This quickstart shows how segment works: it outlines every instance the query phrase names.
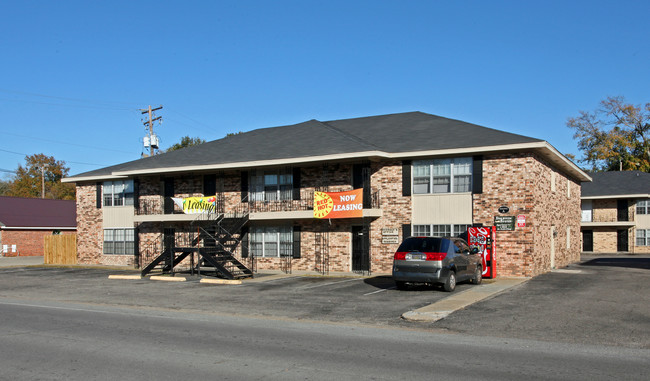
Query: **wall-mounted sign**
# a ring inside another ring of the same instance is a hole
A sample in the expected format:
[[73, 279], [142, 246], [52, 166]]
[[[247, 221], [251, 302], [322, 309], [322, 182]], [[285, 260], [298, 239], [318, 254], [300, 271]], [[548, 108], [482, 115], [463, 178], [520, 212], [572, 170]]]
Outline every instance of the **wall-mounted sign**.
[[494, 226], [496, 227], [496, 231], [514, 231], [515, 229], [515, 216], [495, 216], [494, 219]]
[[358, 218], [363, 217], [363, 189], [355, 189], [355, 190], [343, 192], [314, 192], [313, 212], [315, 218]]
[[518, 215], [517, 218], [517, 227], [525, 227], [526, 225], [526, 216], [524, 215]]
[[398, 236], [399, 234], [399, 229], [397, 228], [382, 228], [382, 236]]
[[500, 213], [503, 213], [504, 214], [509, 212], [510, 211], [509, 207], [504, 205], [505, 206], [501, 206], [498, 208], [498, 212]]
[[382, 244], [396, 244], [400, 243], [399, 237], [397, 236], [382, 236]]

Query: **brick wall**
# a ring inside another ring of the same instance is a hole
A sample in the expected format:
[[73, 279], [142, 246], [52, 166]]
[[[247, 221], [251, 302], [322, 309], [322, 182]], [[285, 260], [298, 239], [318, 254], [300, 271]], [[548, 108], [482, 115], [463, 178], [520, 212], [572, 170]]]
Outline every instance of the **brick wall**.
[[[473, 195], [473, 222], [491, 225], [499, 207], [505, 205], [510, 207], [509, 215], [526, 215], [526, 227], [510, 232], [497, 232], [498, 275], [533, 276], [551, 270], [551, 241], [555, 243], [555, 267], [561, 267], [578, 260], [580, 251], [580, 184], [568, 179], [560, 172], [553, 173], [554, 169], [541, 158], [533, 154], [504, 154], [485, 156], [483, 163], [483, 193]], [[402, 225], [411, 223], [412, 206], [411, 197], [402, 195], [402, 161], [371, 162], [371, 188], [373, 193], [379, 190], [382, 215], [378, 218], [368, 220], [370, 231], [371, 270], [377, 273], [390, 273], [393, 254], [399, 244], [382, 244], [382, 228], [397, 228], [401, 231]], [[277, 222], [301, 226], [301, 258], [292, 261], [292, 269], [297, 270], [318, 271], [322, 259], [317, 243], [323, 231], [329, 231], [329, 271], [350, 271], [352, 255], [352, 226], [364, 224], [363, 219], [322, 221], [309, 219], [305, 220]], [[79, 237], [78, 254], [80, 263], [115, 264], [133, 264], [133, 256], [114, 256], [102, 255], [102, 211], [96, 208], [95, 184], [80, 184], [77, 189]], [[304, 195], [314, 190], [343, 191], [352, 189], [352, 164], [329, 164], [301, 167], [301, 189]], [[232, 208], [241, 201], [241, 175], [239, 171], [228, 171], [217, 175], [217, 189], [223, 189], [227, 207]], [[203, 176], [188, 175], [175, 177], [175, 196], [202, 196]], [[159, 244], [163, 223], [145, 223], [138, 226], [140, 252]], [[140, 199], [160, 199], [163, 184], [159, 176], [140, 177]], [[280, 258], [258, 258], [258, 269], [280, 268]], [[555, 178], [555, 191], [551, 190], [551, 178]], [[551, 239], [551, 228], [554, 224], [556, 235]], [[567, 197], [567, 186], [572, 190]], [[567, 247], [567, 225], [569, 229]], [[237, 256], [242, 252], [238, 247]]]
[[[40, 229], [36, 230], [2, 230], [0, 234], [0, 254], [4, 256], [43, 256], [44, 238], [46, 236], [52, 235], [53, 231], [45, 229], [43, 230]], [[2, 245], [8, 245], [9, 252], [5, 253], [1, 253]], [[75, 234], [75, 231], [65, 230], [61, 230], [61, 234]], [[16, 245], [16, 253], [12, 252], [12, 245]]]
[[[502, 204], [511, 208], [507, 215], [513, 216], [522, 215], [526, 216], [526, 228], [516, 228], [511, 232], [496, 232], [497, 275], [534, 276], [551, 270], [551, 226], [555, 226], [556, 235], [553, 240], [555, 249], [555, 267], [562, 267], [579, 260], [580, 248], [580, 184], [557, 172], [552, 176], [553, 169], [539, 157], [533, 154], [504, 154], [498, 155], [486, 156], [483, 163], [483, 193], [473, 195], [473, 222], [493, 226], [494, 216], [499, 214], [497, 210]], [[552, 191], [551, 180], [555, 177], [555, 191]], [[569, 229], [569, 248], [567, 248], [567, 225]], [[567, 185], [572, 190], [567, 198]]]
[[370, 231], [371, 237], [371, 268], [373, 272], [382, 272], [391, 273], [393, 256], [400, 244], [382, 244], [382, 237], [381, 232], [383, 228], [398, 228], [400, 241], [403, 235], [402, 226], [411, 223], [412, 207], [411, 196], [403, 196], [402, 183], [402, 161], [393, 161], [389, 162], [372, 163], [371, 187], [373, 192], [380, 191], [380, 204], [382, 211], [382, 216], [372, 222]]
[[77, 204], [77, 255], [79, 264], [101, 264], [102, 251], [103, 247], [103, 220], [102, 209], [97, 207], [96, 187], [95, 183], [85, 183], [81, 184], [77, 184], [76, 194]]

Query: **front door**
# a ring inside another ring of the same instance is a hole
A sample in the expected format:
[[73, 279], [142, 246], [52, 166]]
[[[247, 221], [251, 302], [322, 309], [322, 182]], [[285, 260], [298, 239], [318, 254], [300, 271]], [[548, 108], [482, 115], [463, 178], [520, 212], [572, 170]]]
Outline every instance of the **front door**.
[[583, 237], [583, 251], [586, 252], [592, 252], [593, 250], [593, 231], [591, 230], [585, 230], [582, 235]]
[[165, 265], [171, 265], [171, 259], [173, 255], [173, 251], [175, 246], [175, 228], [163, 228], [163, 250], [168, 254], [165, 258]]
[[628, 206], [628, 200], [626, 199], [619, 199], [617, 202], [617, 221], [628, 221], [629, 219]]
[[628, 250], [628, 231], [627, 229], [617, 230], [617, 251], [622, 252], [627, 252]]
[[357, 272], [365, 272], [370, 270], [369, 242], [368, 231], [362, 226], [352, 226], [352, 271]]

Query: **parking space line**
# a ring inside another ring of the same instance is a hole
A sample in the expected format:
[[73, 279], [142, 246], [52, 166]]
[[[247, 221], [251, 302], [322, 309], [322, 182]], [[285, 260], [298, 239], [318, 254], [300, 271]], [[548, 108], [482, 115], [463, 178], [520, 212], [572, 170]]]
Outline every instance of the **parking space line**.
[[319, 284], [310, 286], [302, 287], [304, 289], [310, 289], [325, 286], [331, 285], [348, 282], [355, 281], [364, 280], [361, 278], [356, 278], [352, 279], [349, 279], [341, 281], [325, 283], [323, 284]]
[[364, 294], [362, 295], [365, 296], [375, 294], [377, 293], [386, 291], [396, 289], [396, 287], [389, 287], [391, 288], [383, 289], [382, 289], [375, 291]]
[[276, 279], [271, 279], [257, 278], [248, 279], [243, 282], [242, 285], [248, 284], [261, 283], [268, 283], [281, 281], [294, 279], [298, 278], [302, 278], [299, 276], [284, 276], [286, 277], [274, 278]]

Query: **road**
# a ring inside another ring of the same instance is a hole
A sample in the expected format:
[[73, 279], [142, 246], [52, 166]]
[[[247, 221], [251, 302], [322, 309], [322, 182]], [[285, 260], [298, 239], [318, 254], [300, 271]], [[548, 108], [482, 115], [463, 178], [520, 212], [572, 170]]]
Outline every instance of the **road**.
[[65, 303], [2, 297], [0, 301], [0, 378], [4, 380], [195, 380], [208, 379], [231, 380], [423, 380], [480, 379], [484, 380], [557, 379], [586, 380], [615, 379], [645, 379], [650, 369], [650, 351], [643, 349], [546, 342], [542, 341], [473, 336], [399, 327], [331, 323], [282, 318], [240, 316], [210, 312], [183, 311], [147, 307]]

